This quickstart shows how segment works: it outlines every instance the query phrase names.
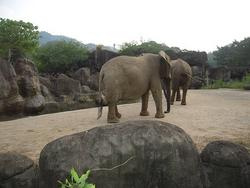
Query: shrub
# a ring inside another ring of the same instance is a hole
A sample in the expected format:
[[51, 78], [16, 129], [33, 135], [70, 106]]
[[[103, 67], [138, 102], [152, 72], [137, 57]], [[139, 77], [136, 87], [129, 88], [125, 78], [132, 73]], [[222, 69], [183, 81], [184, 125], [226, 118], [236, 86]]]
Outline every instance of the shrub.
[[204, 86], [203, 89], [214, 89], [223, 88], [240, 89], [245, 89], [247, 90], [250, 86], [250, 73], [246, 75], [242, 80], [242, 81], [237, 80], [233, 80], [228, 82], [224, 82], [223, 80], [215, 80], [213, 83], [208, 85], [209, 86]]
[[82, 177], [79, 177], [77, 173], [73, 167], [70, 172], [71, 178], [70, 182], [67, 178], [65, 181], [65, 183], [64, 183], [60, 181], [57, 181], [61, 184], [61, 188], [95, 188], [95, 185], [87, 183], [86, 181], [90, 173], [90, 170], [89, 170], [84, 174], [80, 176]]
[[52, 41], [54, 42], [49, 42], [39, 48], [36, 55], [35, 54], [36, 63], [40, 72], [57, 73], [65, 73], [65, 72], [70, 70], [72, 67], [77, 66], [81, 66], [84, 64], [88, 57], [88, 50], [81, 43], [73, 41]]

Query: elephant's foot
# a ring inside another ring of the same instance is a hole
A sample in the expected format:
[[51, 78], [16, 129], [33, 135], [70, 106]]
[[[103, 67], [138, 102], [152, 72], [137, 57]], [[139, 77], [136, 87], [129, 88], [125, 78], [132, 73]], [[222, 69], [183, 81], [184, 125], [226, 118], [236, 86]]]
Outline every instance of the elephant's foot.
[[110, 118], [106, 121], [109, 123], [119, 123], [119, 119], [117, 118], [111, 118], [113, 119]]
[[170, 111], [171, 110], [168, 110], [164, 111], [164, 113], [169, 113]]
[[181, 98], [176, 98], [176, 101], [181, 101]]
[[141, 111], [140, 114], [140, 116], [149, 116], [149, 112], [147, 111]]
[[183, 101], [182, 100], [181, 105], [186, 105], [186, 103], [187, 102]]
[[155, 118], [164, 118], [166, 116], [162, 113], [156, 113], [155, 116]]
[[169, 103], [172, 105], [175, 103], [172, 101]]
[[116, 112], [116, 117], [120, 119], [122, 115], [118, 112]]

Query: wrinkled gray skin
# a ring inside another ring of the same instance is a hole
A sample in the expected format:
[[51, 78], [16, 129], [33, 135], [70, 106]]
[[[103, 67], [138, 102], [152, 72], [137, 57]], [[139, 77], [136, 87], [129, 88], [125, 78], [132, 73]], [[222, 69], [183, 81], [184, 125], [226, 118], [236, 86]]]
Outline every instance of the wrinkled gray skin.
[[[121, 117], [121, 115], [118, 111], [117, 106], [118, 101], [122, 100], [126, 100], [137, 99], [141, 97], [142, 101], [142, 106], [140, 114], [142, 116], [148, 116], [149, 112], [147, 111], [148, 103], [149, 91], [151, 91], [155, 102], [156, 107], [156, 111], [155, 118], [163, 118], [164, 116], [162, 109], [162, 92], [161, 79], [170, 80], [170, 59], [166, 53], [162, 51], [158, 54], [144, 54], [138, 57], [124, 56], [115, 57], [104, 64], [100, 72], [99, 87], [100, 96], [102, 104], [106, 103], [108, 106], [108, 112], [107, 121], [110, 123], [117, 123]], [[99, 109], [98, 120], [101, 116], [102, 112], [102, 106]], [[170, 84], [164, 87], [170, 89]]]
[[[192, 77], [192, 71], [190, 66], [188, 63], [181, 59], [176, 59], [178, 60], [172, 60], [171, 63], [171, 69], [172, 83], [172, 87], [171, 106], [172, 104], [173, 106], [176, 93], [177, 93], [176, 100], [177, 101], [181, 101], [182, 106], [183, 105], [186, 105], [186, 97], [187, 91], [191, 83]], [[180, 88], [182, 88], [183, 92], [182, 98], [181, 100]]]

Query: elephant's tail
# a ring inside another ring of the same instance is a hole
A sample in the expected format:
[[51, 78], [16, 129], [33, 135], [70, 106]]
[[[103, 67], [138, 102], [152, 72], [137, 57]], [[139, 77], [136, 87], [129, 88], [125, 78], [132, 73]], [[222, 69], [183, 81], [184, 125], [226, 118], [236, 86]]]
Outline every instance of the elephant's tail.
[[99, 119], [102, 115], [103, 106], [105, 103], [105, 96], [102, 94], [103, 82], [104, 75], [101, 71], [99, 81], [99, 93], [98, 106], [99, 104], [98, 111], [98, 115], [97, 119]]
[[186, 76], [192, 80], [199, 82], [203, 82], [204, 83], [205, 82], [204, 79], [197, 77], [193, 77], [192, 74], [188, 73], [185, 73]]
[[102, 116], [103, 104], [103, 100], [101, 95], [100, 102], [99, 104], [101, 105], [98, 107], [98, 115], [97, 119], [98, 119]]

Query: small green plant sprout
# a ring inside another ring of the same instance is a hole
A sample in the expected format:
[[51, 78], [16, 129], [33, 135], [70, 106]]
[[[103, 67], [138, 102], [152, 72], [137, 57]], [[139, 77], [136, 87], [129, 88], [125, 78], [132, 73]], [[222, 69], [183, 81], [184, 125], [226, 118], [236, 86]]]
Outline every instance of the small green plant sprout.
[[111, 168], [96, 168], [89, 170], [84, 174], [80, 177], [78, 175], [74, 168], [72, 168], [70, 172], [71, 180], [70, 182], [67, 178], [64, 183], [60, 181], [57, 182], [61, 184], [61, 188], [95, 188], [95, 186], [94, 184], [90, 184], [86, 182], [87, 179], [90, 173], [90, 171], [111, 171], [117, 168], [121, 167], [125, 165], [131, 160], [135, 158], [135, 156], [133, 156], [131, 157], [121, 164], [118, 165]]
[[75, 169], [73, 167], [70, 172], [71, 180], [70, 182], [67, 178], [65, 182], [66, 183], [64, 183], [60, 181], [57, 182], [61, 184], [61, 188], [95, 188], [95, 185], [87, 183], [86, 181], [90, 173], [90, 170], [89, 170], [84, 174], [81, 175], [81, 177], [79, 177]]

